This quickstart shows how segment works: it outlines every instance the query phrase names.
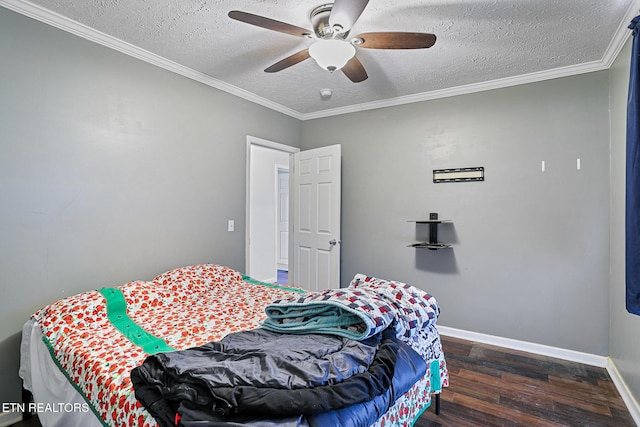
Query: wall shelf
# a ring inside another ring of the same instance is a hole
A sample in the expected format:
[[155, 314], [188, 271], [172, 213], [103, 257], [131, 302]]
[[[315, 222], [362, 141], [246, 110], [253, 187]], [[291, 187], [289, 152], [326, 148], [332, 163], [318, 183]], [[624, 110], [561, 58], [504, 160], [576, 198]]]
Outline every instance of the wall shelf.
[[421, 248], [425, 248], [430, 250], [434, 250], [450, 248], [452, 246], [447, 243], [438, 242], [438, 225], [444, 223], [452, 223], [452, 220], [446, 220], [438, 219], [438, 213], [429, 213], [429, 220], [410, 220], [407, 222], [412, 222], [418, 224], [429, 224], [429, 237], [428, 241], [424, 242], [419, 242], [408, 245], [408, 247]]
[[452, 247], [450, 246], [452, 245], [445, 243], [437, 243], [421, 242], [417, 242], [419, 243], [414, 243], [407, 246], [409, 247], [420, 248], [424, 248], [432, 250], [444, 249]]

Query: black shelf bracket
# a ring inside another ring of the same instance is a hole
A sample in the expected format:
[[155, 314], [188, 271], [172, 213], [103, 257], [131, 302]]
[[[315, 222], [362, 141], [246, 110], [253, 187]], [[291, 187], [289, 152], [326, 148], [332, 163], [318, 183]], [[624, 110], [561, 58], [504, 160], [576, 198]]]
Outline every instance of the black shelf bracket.
[[[429, 224], [429, 242], [427, 242], [431, 245], [439, 243], [438, 242], [438, 223], [436, 222], [432, 222], [430, 223]], [[438, 213], [430, 213], [429, 216], [429, 220], [432, 221], [437, 221], [438, 219]]]
[[438, 242], [438, 225], [442, 223], [447, 223], [452, 221], [446, 220], [440, 220], [437, 213], [429, 213], [429, 220], [424, 220], [408, 221], [418, 224], [429, 224], [429, 238], [427, 242], [420, 242], [409, 245], [409, 247], [420, 248], [426, 248], [432, 250], [442, 249], [451, 247], [450, 244]]

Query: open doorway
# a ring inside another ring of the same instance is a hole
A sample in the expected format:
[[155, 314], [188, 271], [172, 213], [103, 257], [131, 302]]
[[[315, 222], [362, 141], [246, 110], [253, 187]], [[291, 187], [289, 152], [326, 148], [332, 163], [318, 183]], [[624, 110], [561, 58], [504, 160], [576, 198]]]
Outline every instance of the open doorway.
[[289, 199], [289, 156], [300, 149], [254, 137], [247, 136], [247, 176], [245, 272], [256, 280], [273, 283], [288, 283], [288, 260], [289, 238], [288, 222], [290, 206]]
[[277, 283], [285, 285], [289, 283], [288, 279], [289, 243], [289, 166], [287, 165], [277, 165], [277, 181], [276, 230], [276, 250], [277, 272]]

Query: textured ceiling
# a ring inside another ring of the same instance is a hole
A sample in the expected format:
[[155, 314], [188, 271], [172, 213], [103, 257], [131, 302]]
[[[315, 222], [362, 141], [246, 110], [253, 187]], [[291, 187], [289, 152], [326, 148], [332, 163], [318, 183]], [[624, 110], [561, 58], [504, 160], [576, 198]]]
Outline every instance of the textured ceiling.
[[[37, 17], [54, 12], [42, 21], [73, 22], [83, 24], [76, 33], [90, 33], [94, 30], [143, 50], [143, 55], [167, 59], [182, 69], [198, 72], [201, 80], [212, 79], [209, 83], [302, 118], [310, 118], [333, 112], [352, 111], [393, 102], [399, 103], [450, 94], [467, 87], [489, 87], [486, 82], [495, 82], [496, 87], [575, 73], [608, 68], [607, 56], [615, 55], [627, 35], [626, 24], [638, 11], [638, 0], [371, 0], [350, 34], [374, 31], [405, 31], [435, 33], [438, 38], [433, 48], [417, 50], [388, 50], [358, 49], [357, 55], [370, 76], [362, 83], [352, 83], [340, 72], [330, 73], [308, 60], [277, 73], [269, 74], [262, 71], [277, 61], [309, 46], [312, 40], [278, 33], [230, 19], [226, 14], [231, 10], [242, 10], [310, 29], [309, 12], [324, 1], [276, 0], [36, 0], [30, 3], [19, 0], [1, 0], [0, 5]], [[328, 87], [334, 91], [330, 99], [322, 99], [319, 91]]]

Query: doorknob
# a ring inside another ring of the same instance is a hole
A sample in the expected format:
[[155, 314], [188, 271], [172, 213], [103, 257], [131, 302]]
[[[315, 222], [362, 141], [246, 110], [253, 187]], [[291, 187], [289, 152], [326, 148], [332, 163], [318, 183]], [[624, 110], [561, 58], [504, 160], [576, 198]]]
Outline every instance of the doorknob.
[[335, 246], [337, 244], [341, 243], [341, 241], [334, 239], [333, 239], [329, 241], [329, 243], [331, 246]]

